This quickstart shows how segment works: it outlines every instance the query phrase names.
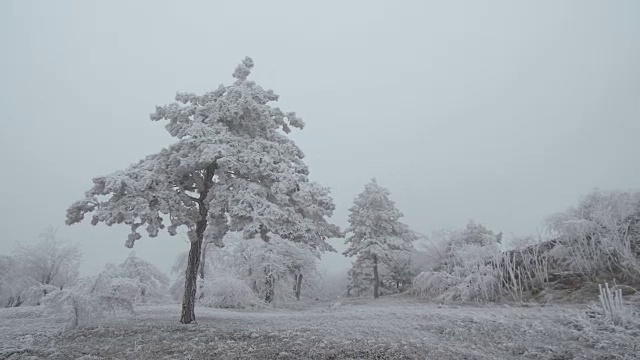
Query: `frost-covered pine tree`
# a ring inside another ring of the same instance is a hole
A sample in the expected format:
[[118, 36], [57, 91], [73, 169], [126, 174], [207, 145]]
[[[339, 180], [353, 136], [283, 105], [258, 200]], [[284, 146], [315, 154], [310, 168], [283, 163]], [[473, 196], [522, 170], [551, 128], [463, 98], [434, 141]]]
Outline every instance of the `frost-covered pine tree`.
[[406, 225], [398, 221], [403, 215], [395, 206], [394, 202], [389, 198], [390, 194], [389, 190], [378, 185], [375, 178], [366, 184], [363, 192], [358, 195], [354, 201], [354, 205], [349, 210], [349, 226], [345, 233], [350, 233], [345, 242], [349, 246], [343, 255], [348, 256], [358, 256], [363, 259], [370, 259], [373, 263], [374, 289], [374, 299], [379, 297], [380, 280], [378, 270], [378, 263], [389, 264], [393, 258], [394, 252], [403, 251], [410, 251], [414, 248], [412, 243], [418, 236]]
[[351, 269], [349, 269], [348, 274], [347, 296], [360, 296], [371, 289], [373, 282], [373, 278], [372, 269], [373, 263], [370, 259], [358, 256], [353, 264]]
[[278, 95], [247, 79], [254, 65], [250, 58], [245, 58], [233, 73], [234, 83], [203, 94], [177, 93], [175, 103], [157, 107], [151, 117], [153, 121], [167, 120], [166, 130], [178, 140], [172, 145], [123, 170], [93, 179], [94, 186], [85, 194], [85, 198], [73, 204], [67, 211], [67, 225], [81, 222], [87, 213], [93, 212], [92, 224], [126, 224], [132, 229], [125, 246], [132, 247], [141, 236], [137, 230], [143, 225], [150, 237], [155, 237], [165, 227], [170, 235], [176, 235], [180, 227], [186, 229], [190, 241], [181, 319], [182, 324], [195, 321], [194, 309], [197, 286], [197, 277], [203, 241], [219, 242], [227, 231], [241, 231], [245, 238], [259, 237], [267, 242], [274, 233], [286, 240], [304, 243], [320, 251], [335, 250], [326, 242], [327, 238], [340, 236], [340, 228], [327, 222], [335, 207], [328, 189], [308, 180], [308, 168], [303, 161], [304, 154], [286, 134], [293, 128], [302, 129], [305, 123], [292, 112], [285, 112], [269, 104], [278, 100]]

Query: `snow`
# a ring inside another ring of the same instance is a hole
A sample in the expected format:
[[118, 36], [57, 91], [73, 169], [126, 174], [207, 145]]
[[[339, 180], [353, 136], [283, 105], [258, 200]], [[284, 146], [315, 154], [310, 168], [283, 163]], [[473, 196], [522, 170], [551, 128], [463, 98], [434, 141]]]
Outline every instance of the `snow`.
[[348, 299], [341, 303], [308, 302], [302, 310], [266, 309], [247, 311], [213, 309], [202, 307], [197, 309], [198, 324], [182, 325], [178, 323], [180, 312], [179, 305], [138, 306], [134, 317], [121, 314], [105, 320], [95, 327], [63, 331], [58, 319], [34, 307], [0, 309], [0, 359], [69, 359], [74, 358], [97, 359], [293, 359], [307, 358], [314, 359], [336, 358], [343, 359], [516, 359], [637, 359], [640, 352], [638, 341], [640, 330], [637, 326], [626, 329], [615, 327], [590, 316], [589, 308], [583, 305], [565, 305], [520, 307], [500, 305], [482, 306], [446, 306], [421, 302], [413, 298], [388, 297], [379, 299]]

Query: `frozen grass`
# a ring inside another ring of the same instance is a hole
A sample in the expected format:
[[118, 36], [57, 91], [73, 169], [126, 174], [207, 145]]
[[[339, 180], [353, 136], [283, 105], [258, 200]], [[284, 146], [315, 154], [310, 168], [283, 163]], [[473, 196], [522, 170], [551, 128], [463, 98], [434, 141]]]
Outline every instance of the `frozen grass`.
[[198, 325], [178, 325], [179, 305], [138, 307], [134, 318], [122, 315], [111, 318], [96, 327], [60, 332], [63, 323], [32, 308], [0, 309], [0, 359], [251, 359], [635, 359], [640, 352], [640, 330], [635, 324], [626, 328], [615, 327], [599, 320], [600, 314], [591, 314], [588, 308], [568, 305], [556, 306], [509, 307], [504, 305], [480, 306], [439, 306], [408, 298], [390, 297], [375, 301], [358, 299], [342, 303], [314, 303], [300, 310], [268, 310], [245, 311], [197, 308]]

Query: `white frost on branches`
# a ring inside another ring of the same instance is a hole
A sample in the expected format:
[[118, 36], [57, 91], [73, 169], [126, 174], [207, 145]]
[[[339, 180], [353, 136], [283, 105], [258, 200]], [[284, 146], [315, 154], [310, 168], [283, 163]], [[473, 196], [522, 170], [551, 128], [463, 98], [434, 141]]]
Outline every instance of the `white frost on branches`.
[[37, 242], [30, 244], [19, 244], [15, 252], [15, 259], [23, 274], [37, 284], [49, 285], [57, 287], [61, 289], [75, 281], [79, 274], [78, 270], [81, 259], [81, 253], [77, 245], [58, 237], [56, 229], [52, 227], [48, 227], [40, 236]]
[[142, 235], [137, 231], [143, 226], [150, 237], [155, 237], [164, 228], [172, 237], [181, 229], [186, 230], [191, 243], [185, 276], [181, 323], [195, 322], [195, 298], [197, 290], [197, 274], [203, 244], [213, 242], [219, 245], [227, 231], [241, 232], [246, 240], [259, 237], [266, 242], [273, 236], [304, 244], [318, 251], [336, 251], [325, 240], [341, 236], [340, 228], [327, 222], [335, 208], [329, 189], [309, 181], [309, 170], [303, 160], [304, 154], [287, 135], [294, 128], [302, 129], [305, 123], [293, 112], [285, 112], [271, 105], [279, 96], [247, 79], [254, 64], [247, 56], [234, 71], [235, 82], [229, 86], [221, 85], [215, 90], [204, 94], [178, 93], [174, 103], [158, 107], [150, 116], [152, 121], [166, 121], [166, 129], [177, 142], [121, 171], [92, 179], [95, 185], [67, 210], [67, 224], [79, 223], [89, 213], [93, 214], [91, 224], [125, 224], [132, 228], [125, 245], [131, 248]]
[[630, 279], [640, 280], [640, 192], [606, 191], [594, 191], [586, 196], [575, 206], [562, 213], [557, 214], [549, 218], [548, 222], [552, 235], [560, 239], [560, 245], [554, 249], [554, 255], [564, 266], [589, 278], [593, 278], [604, 273], [619, 273]]
[[404, 215], [395, 207], [394, 203], [389, 197], [389, 190], [378, 185], [376, 180], [372, 179], [369, 183], [365, 185], [365, 190], [356, 197], [354, 204], [349, 210], [349, 227], [345, 230], [352, 235], [347, 237], [345, 243], [349, 246], [343, 255], [350, 256], [358, 255], [368, 259], [376, 257], [382, 262], [390, 262], [393, 258], [394, 251], [410, 251], [414, 248], [412, 243], [418, 236], [406, 225], [398, 220]]
[[[258, 237], [251, 239], [243, 239], [241, 234], [231, 232], [224, 238], [225, 248], [211, 247], [207, 248], [206, 274], [212, 274], [206, 276], [199, 296], [200, 302], [209, 306], [224, 307], [230, 307], [233, 303], [240, 307], [263, 306], [268, 292], [273, 292], [275, 296], [274, 303], [278, 305], [294, 300], [295, 296], [294, 287], [296, 276], [302, 274], [304, 280], [302, 284], [303, 294], [308, 290], [313, 290], [318, 277], [317, 267], [319, 262], [318, 258], [319, 254], [304, 244], [288, 241], [273, 235], [268, 243]], [[186, 263], [183, 256], [178, 256], [172, 272], [176, 274], [183, 274], [186, 269]], [[184, 281], [179, 277], [172, 287], [171, 293], [175, 296], [180, 294]], [[245, 285], [251, 292], [251, 297], [247, 296]], [[271, 278], [273, 282], [266, 282], [267, 277]]]
[[8, 307], [19, 306], [23, 301], [21, 297], [22, 293], [30, 287], [38, 284], [32, 279], [24, 275], [19, 266], [19, 264], [14, 257], [0, 255], [0, 307]]
[[402, 252], [409, 252], [414, 249], [413, 243], [418, 237], [410, 228], [399, 220], [403, 215], [395, 206], [394, 202], [390, 198], [389, 190], [378, 185], [374, 178], [365, 187], [364, 191], [358, 195], [354, 201], [354, 205], [349, 210], [349, 226], [345, 232], [352, 234], [344, 241], [348, 246], [343, 255], [348, 256], [357, 256], [358, 259], [350, 275], [352, 282], [351, 287], [356, 288], [358, 293], [364, 290], [364, 284], [362, 280], [365, 273], [360, 269], [368, 261], [372, 261], [374, 293], [374, 297], [378, 298], [380, 281], [378, 263], [392, 266]]
[[496, 234], [481, 225], [470, 221], [463, 230], [447, 232], [441, 232], [435, 235], [439, 240], [440, 244], [433, 244], [432, 250], [438, 253], [430, 267], [416, 276], [413, 281], [413, 291], [418, 295], [430, 297], [443, 302], [493, 301], [499, 299], [504, 286], [505, 268], [501, 266], [502, 256], [498, 246], [502, 238], [502, 233]]
[[133, 299], [137, 302], [145, 303], [152, 302], [157, 302], [163, 299], [166, 294], [170, 281], [166, 275], [151, 263], [138, 257], [132, 252], [123, 263], [116, 265], [108, 264], [105, 269], [101, 274], [102, 278], [109, 278], [112, 282], [124, 279], [132, 283], [136, 288]]
[[153, 121], [167, 120], [166, 130], [178, 141], [167, 148], [113, 174], [95, 178], [93, 188], [88, 191], [85, 198], [73, 204], [67, 211], [67, 224], [81, 222], [87, 213], [93, 213], [92, 223], [125, 224], [132, 228], [126, 244], [130, 248], [141, 236], [137, 230], [143, 225], [150, 237], [155, 237], [165, 226], [165, 219], [170, 220], [166, 231], [175, 236], [179, 227], [185, 226], [192, 240], [199, 220], [207, 219], [212, 225], [205, 236], [221, 239], [227, 230], [243, 232], [246, 239], [269, 231], [285, 239], [305, 243], [322, 251], [334, 249], [324, 240], [340, 236], [339, 229], [326, 221], [335, 208], [328, 189], [308, 180], [308, 169], [303, 160], [304, 154], [285, 134], [290, 132], [292, 127], [302, 129], [305, 123], [292, 112], [285, 112], [269, 104], [278, 100], [278, 95], [247, 79], [253, 66], [253, 61], [246, 57], [234, 72], [235, 82], [229, 86], [220, 85], [216, 90], [200, 95], [179, 92], [174, 99], [178, 102], [158, 107], [151, 117]]
[[55, 289], [62, 289], [74, 284], [78, 276], [78, 269], [82, 255], [77, 245], [58, 237], [54, 228], [49, 226], [39, 237], [37, 242], [18, 244], [13, 256], [0, 256], [0, 307], [27, 305], [38, 305], [43, 297]]
[[223, 274], [210, 279], [206, 280], [203, 289], [203, 293], [207, 295], [201, 299], [201, 303], [206, 306], [218, 308], [230, 308], [239, 309], [259, 307], [263, 307], [266, 305], [251, 288], [245, 280], [227, 274]]
[[50, 293], [42, 299], [42, 303], [48, 311], [59, 315], [61, 314], [65, 316], [67, 320], [66, 327], [72, 329], [81, 326], [90, 326], [94, 325], [101, 319], [111, 314], [114, 314], [119, 311], [124, 311], [134, 315], [133, 305], [137, 286], [129, 279], [109, 279], [109, 281], [104, 281], [105, 279], [98, 278], [92, 292], [87, 292], [76, 289], [57, 290]]

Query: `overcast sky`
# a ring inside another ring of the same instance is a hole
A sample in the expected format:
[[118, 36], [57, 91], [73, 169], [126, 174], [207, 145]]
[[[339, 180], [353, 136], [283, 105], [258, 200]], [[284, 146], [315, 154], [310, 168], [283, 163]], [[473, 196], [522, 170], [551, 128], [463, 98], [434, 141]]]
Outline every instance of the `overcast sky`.
[[[232, 71], [246, 54], [256, 61], [252, 79], [281, 95], [280, 107], [298, 112], [308, 126], [292, 136], [306, 154], [312, 178], [331, 188], [338, 208], [332, 221], [345, 227], [349, 205], [371, 177], [390, 190], [408, 225], [425, 234], [440, 228], [461, 227], [471, 218], [507, 235], [536, 234], [544, 217], [566, 208], [591, 189], [638, 188], [640, 179], [640, 1], [333, 1], [99, 1], [0, 1], [0, 253], [9, 253], [16, 242], [30, 241], [48, 225], [60, 226], [59, 234], [79, 242], [85, 255], [82, 272], [94, 275], [108, 262], [121, 262], [131, 250], [124, 248], [127, 226], [64, 225], [66, 208], [91, 187], [91, 178], [118, 170], [172, 143], [162, 124], [148, 120], [155, 106], [171, 102], [177, 90], [202, 93], [232, 81]], [[135, 252], [168, 272], [178, 252], [188, 249], [183, 238], [164, 236], [154, 239], [144, 238], [136, 243]], [[335, 256], [324, 262], [338, 269], [346, 264]]]

